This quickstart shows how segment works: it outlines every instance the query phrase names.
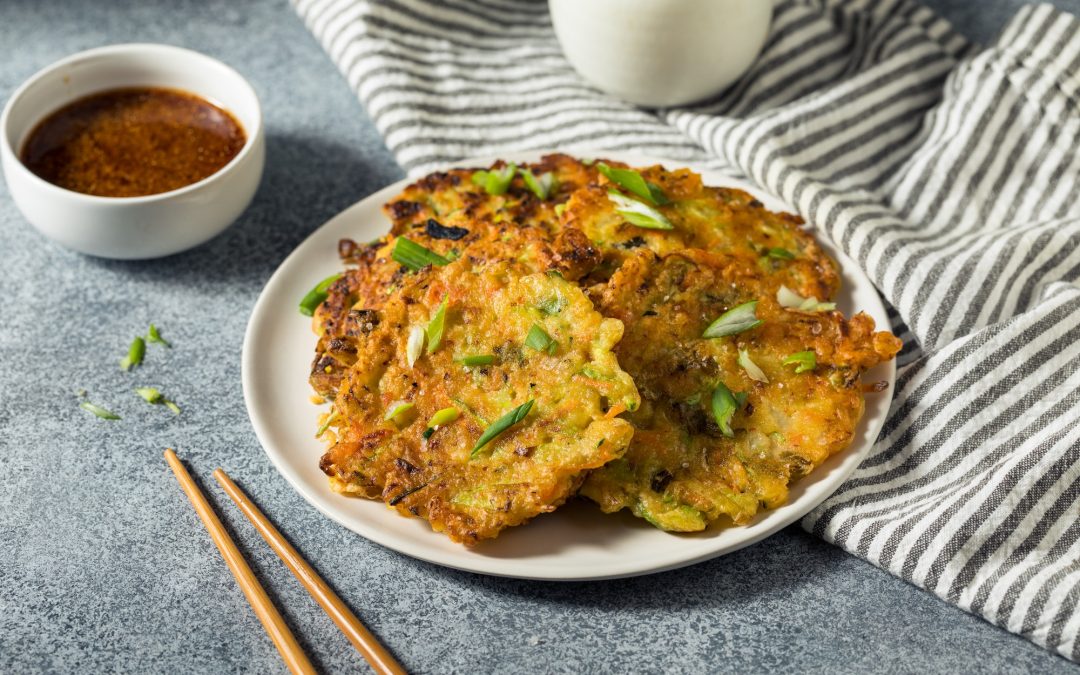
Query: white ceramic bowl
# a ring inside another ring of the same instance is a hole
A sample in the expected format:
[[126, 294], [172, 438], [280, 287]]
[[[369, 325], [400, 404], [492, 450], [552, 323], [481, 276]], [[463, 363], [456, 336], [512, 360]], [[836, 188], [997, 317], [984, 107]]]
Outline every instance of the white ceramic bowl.
[[556, 35], [568, 60], [583, 78], [603, 90], [629, 102], [649, 107], [668, 107], [692, 103], [719, 93], [742, 75], [758, 56], [768, 33], [772, 15], [772, 0], [550, 0], [549, 6]]
[[[261, 108], [256, 94], [248, 82], [231, 67], [200, 53], [172, 46], [149, 44], [124, 44], [88, 50], [66, 58], [38, 72], [14, 92], [0, 117], [0, 158], [11, 197], [27, 219], [46, 236], [76, 251], [102, 257], [125, 259], [156, 258], [185, 250], [204, 242], [226, 229], [248, 206], [258, 186], [266, 160]], [[50, 113], [75, 100], [103, 90], [144, 86], [172, 88], [191, 92], [231, 112], [244, 128], [247, 141], [237, 156], [218, 172], [196, 183], [168, 192], [146, 196], [117, 198], [86, 195], [58, 187], [33, 174], [19, 159], [20, 150], [36, 124]]]

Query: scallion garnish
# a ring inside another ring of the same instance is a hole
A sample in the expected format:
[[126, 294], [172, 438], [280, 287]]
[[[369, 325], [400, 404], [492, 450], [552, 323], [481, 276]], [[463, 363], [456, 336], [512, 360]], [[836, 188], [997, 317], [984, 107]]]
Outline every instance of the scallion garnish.
[[786, 260], [791, 260], [795, 258], [795, 255], [789, 251], [783, 248], [771, 248], [766, 251], [766, 256], [770, 258]]
[[429, 265], [443, 266], [449, 264], [450, 260], [405, 237], [397, 237], [391, 255], [392, 259], [414, 272], [418, 271]]
[[561, 218], [566, 208], [566, 202], [557, 204], [554, 208], [555, 215]]
[[756, 311], [757, 301], [751, 301], [737, 306], [724, 313], [709, 325], [703, 333], [702, 338], [717, 338], [736, 334], [762, 325], [764, 322], [756, 317]]
[[743, 368], [751, 379], [764, 383], [770, 382], [767, 377], [760, 367], [755, 364], [751, 359], [747, 350], [739, 350], [738, 364]]
[[163, 397], [161, 393], [158, 389], [150, 387], [142, 387], [135, 390], [146, 402], [153, 404], [160, 403]]
[[329, 276], [320, 282], [301, 299], [299, 306], [299, 311], [306, 316], [313, 316], [315, 310], [325, 301], [328, 296], [328, 290], [331, 285], [342, 276], [340, 273]]
[[146, 340], [151, 343], [155, 343], [160, 344], [168, 348], [171, 348], [171, 344], [163, 338], [161, 336], [155, 324], [151, 323], [149, 326], [148, 332]]
[[554, 189], [556, 184], [556, 180], [553, 173], [547, 172], [538, 177], [533, 174], [530, 169], [522, 168], [519, 172], [528, 188], [541, 200], [546, 200], [550, 196]]
[[327, 416], [324, 421], [317, 430], [315, 437], [320, 438], [327, 430], [330, 426], [338, 418], [338, 411], [334, 408]]
[[472, 449], [471, 456], [474, 458], [479, 451], [501, 433], [524, 419], [534, 405], [535, 400], [531, 399], [530, 400], [505, 414], [487, 427]]
[[747, 397], [745, 393], [733, 394], [729, 388], [722, 383], [718, 383], [712, 395], [711, 406], [714, 418], [724, 436], [733, 438], [734, 432], [731, 426], [731, 422], [735, 412], [745, 404]]
[[446, 312], [448, 303], [448, 294], [444, 294], [444, 297], [435, 314], [429, 322], [425, 330], [427, 341], [427, 352], [430, 354], [434, 352], [440, 344], [444, 333]]
[[557, 348], [557, 342], [541, 327], [537, 324], [533, 324], [528, 333], [525, 340], [525, 345], [537, 351], [546, 352], [550, 355], [554, 354]]
[[652, 207], [640, 201], [629, 198], [614, 190], [608, 190], [608, 197], [616, 205], [616, 212], [633, 225], [647, 229], [670, 230], [674, 229], [672, 223], [661, 213]]
[[502, 195], [507, 191], [517, 170], [516, 164], [510, 164], [499, 169], [494, 169], [487, 171], [477, 171], [472, 174], [471, 181], [475, 184], [484, 187], [485, 191], [491, 195]]
[[117, 420], [122, 419], [118, 415], [102, 407], [87, 401], [80, 402], [80, 407], [96, 415], [97, 417], [108, 420]]
[[386, 414], [384, 416], [384, 420], [397, 422], [399, 417], [404, 416], [415, 408], [415, 404], [410, 402], [402, 401], [397, 401], [388, 405]]
[[472, 367], [489, 365], [494, 362], [496, 356], [489, 354], [483, 354], [479, 355], [471, 355], [460, 358], [460, 363], [467, 367]]
[[653, 205], [663, 205], [671, 202], [659, 187], [646, 181], [638, 171], [630, 169], [613, 168], [604, 163], [598, 163], [597, 168], [599, 172], [611, 181], [641, 198]]
[[798, 374], [816, 369], [816, 353], [812, 350], [808, 350], [794, 353], [785, 358], [782, 363], [785, 365], [797, 365], [794, 372]]
[[782, 285], [777, 293], [777, 300], [782, 307], [810, 312], [829, 311], [836, 309], [836, 304], [832, 302], [819, 302], [816, 297], [804, 298], [787, 287]]
[[129, 351], [126, 357], [120, 361], [120, 367], [124, 370], [130, 370], [134, 367], [140, 365], [143, 361], [145, 353], [145, 342], [143, 338], [136, 336], [129, 347]]
[[422, 433], [422, 437], [426, 440], [441, 426], [448, 424], [458, 419], [460, 413], [458, 409], [453, 407], [448, 407], [437, 411], [428, 422], [427, 427]]
[[135, 388], [136, 393], [148, 403], [156, 405], [159, 404], [164, 405], [177, 415], [181, 412], [178, 406], [170, 400], [164, 397], [162, 393], [157, 389], [152, 387]]
[[425, 338], [425, 331], [423, 327], [415, 326], [411, 328], [407, 341], [406, 350], [407, 364], [412, 368], [423, 350]]
[[559, 294], [555, 294], [539, 301], [536, 307], [546, 314], [553, 315], [560, 313], [567, 303], [567, 300]]

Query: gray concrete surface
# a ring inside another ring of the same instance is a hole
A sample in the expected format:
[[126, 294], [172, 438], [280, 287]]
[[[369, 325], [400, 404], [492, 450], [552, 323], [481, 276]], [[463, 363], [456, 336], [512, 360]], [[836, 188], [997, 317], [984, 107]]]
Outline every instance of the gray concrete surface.
[[[119, 263], [82, 257], [41, 238], [22, 218], [0, 185], [0, 672], [284, 672], [281, 662], [160, 457], [163, 447], [175, 446], [191, 465], [304, 645], [324, 672], [364, 672], [357, 654], [219, 491], [208, 474], [218, 465], [227, 468], [411, 671], [432, 673], [661, 672], [1075, 672], [1075, 666], [792, 528], [744, 551], [691, 568], [646, 578], [590, 584], [550, 584], [487, 578], [418, 562], [370, 543], [321, 517], [274, 470], [255, 439], [241, 399], [240, 352], [245, 322], [262, 285], [291, 248], [334, 213], [401, 175], [339, 74], [283, 1], [93, 3], [10, 1], [0, 4], [0, 99], [41, 66], [80, 49], [128, 40], [181, 44], [224, 59], [250, 78], [264, 102], [269, 152], [266, 176], [253, 206], [230, 231], [200, 248], [161, 261]], [[976, 39], [988, 40], [1018, 2], [937, 1], [936, 5]], [[130, 375], [115, 366], [131, 338], [155, 321], [175, 348], [149, 347], [146, 365]], [[185, 408], [181, 417], [146, 405], [130, 391], [138, 385], [157, 385]], [[76, 389], [124, 416], [120, 422], [103, 422], [77, 408]], [[1080, 0], [1057, 3], [1080, 12]]]

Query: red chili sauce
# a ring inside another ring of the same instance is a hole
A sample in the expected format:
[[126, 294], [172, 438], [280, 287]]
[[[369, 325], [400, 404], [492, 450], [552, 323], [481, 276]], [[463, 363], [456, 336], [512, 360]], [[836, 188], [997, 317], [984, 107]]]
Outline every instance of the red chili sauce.
[[132, 197], [163, 193], [195, 183], [219, 171], [239, 153], [246, 141], [244, 129], [229, 112], [193, 94], [165, 88], [129, 88], [105, 91], [75, 101], [50, 114], [37, 125], [22, 148], [21, 160], [34, 174], [60, 187], [85, 194], [109, 197]]

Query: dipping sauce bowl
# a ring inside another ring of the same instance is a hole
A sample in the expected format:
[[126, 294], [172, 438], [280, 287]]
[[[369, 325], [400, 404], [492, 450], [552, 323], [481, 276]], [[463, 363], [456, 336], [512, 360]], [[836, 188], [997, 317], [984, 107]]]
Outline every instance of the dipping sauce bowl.
[[[31, 224], [45, 235], [67, 247], [86, 254], [116, 259], [142, 259], [159, 257], [183, 251], [211, 239], [232, 224], [250, 203], [259, 184], [265, 163], [265, 144], [261, 110], [255, 91], [243, 77], [220, 61], [187, 49], [157, 44], [124, 44], [88, 50], [66, 58], [38, 72], [16, 90], [0, 115], [0, 160], [13, 201]], [[42, 120], [70, 103], [104, 91], [145, 87], [179, 90], [197, 96], [229, 112], [242, 127], [246, 138], [240, 151], [218, 171], [194, 183], [165, 192], [132, 197], [112, 197], [83, 194], [54, 185], [30, 171], [20, 159], [25, 142]]]

